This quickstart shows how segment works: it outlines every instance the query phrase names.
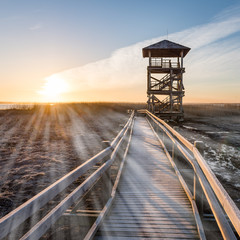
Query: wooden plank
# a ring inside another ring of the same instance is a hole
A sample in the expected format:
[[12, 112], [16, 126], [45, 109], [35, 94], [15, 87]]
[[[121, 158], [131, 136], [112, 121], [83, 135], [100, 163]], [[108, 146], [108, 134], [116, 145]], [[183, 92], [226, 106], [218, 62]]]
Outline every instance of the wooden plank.
[[[75, 210], [77, 211], [73, 213], [76, 214], [77, 214], [80, 213], [78, 214], [83, 213], [93, 213], [98, 214], [102, 211], [98, 210], [87, 210], [83, 209], [85, 210]], [[72, 210], [70, 209], [65, 211], [67, 212], [65, 213], [72, 213]]]
[[[119, 236], [113, 236], [109, 235], [107, 236], [95, 236], [95, 238], [93, 239], [100, 240], [126, 240], [130, 239], [128, 240], [137, 240], [142, 239], [142, 238], [127, 236], [129, 237]], [[183, 240], [183, 238], [179, 238], [175, 236], [176, 237], [165, 237], [167, 236], [163, 237], [160, 236], [156, 237], [152, 237], [149, 239], [154, 240]], [[191, 240], [195, 240], [199, 238], [197, 238], [191, 238]]]
[[130, 219], [111, 219], [105, 220], [105, 224], [117, 224], [126, 225], [137, 224], [146, 225], [146, 227], [149, 223], [152, 226], [157, 225], [157, 227], [161, 228], [161, 227], [165, 228], [165, 226], [167, 226], [175, 228], [179, 227], [186, 228], [194, 228], [195, 230], [195, 226], [192, 225], [192, 218], [191, 221], [187, 221], [186, 219], [172, 219], [174, 220], [164, 218], [160, 220], [148, 219], [140, 221], [139, 218], [137, 222], [133, 219], [129, 220]]
[[[129, 237], [131, 236], [126, 237], [114, 236], [106, 235], [108, 236], [95, 236], [94, 240], [107, 240], [105, 239], [110, 240], [134, 240], [138, 239], [139, 240], [139, 238], [135, 237]], [[179, 238], [175, 236], [173, 238], [171, 237], [151, 237], [151, 240], [183, 240], [183, 238]], [[191, 238], [191, 240], [196, 240], [199, 238]]]
[[137, 208], [133, 206], [134, 207], [127, 207], [119, 208], [119, 206], [116, 206], [112, 212], [121, 214], [122, 213], [128, 213], [132, 211], [133, 210], [142, 210], [139, 212], [146, 214], [150, 214], [173, 213], [191, 213], [192, 215], [192, 211], [191, 206], [190, 206], [183, 208], [175, 207], [174, 209], [174, 206], [169, 207], [167, 206], [156, 208], [152, 208], [146, 209], [143, 207], [141, 208], [137, 207]]
[[[174, 191], [170, 193], [166, 192], [167, 188], [164, 193], [164, 190], [162, 190], [162, 193], [157, 194], [159, 195], [155, 195], [149, 196], [149, 198], [162, 200], [166, 200], [167, 199], [171, 200], [172, 195], [173, 196], [177, 198], [184, 198], [187, 196], [182, 192], [174, 192]], [[146, 196], [124, 196], [121, 198], [126, 199], [137, 199], [135, 198], [144, 199], [148, 199], [148, 197]], [[146, 189], [146, 193], [148, 193], [148, 189]], [[122, 193], [125, 194], [127, 193], [123, 191]], [[172, 200], [173, 201], [175, 201], [174, 197]]]
[[191, 205], [185, 201], [182, 205], [178, 203], [172, 203], [168, 204], [167, 202], [161, 202], [157, 201], [157, 203], [153, 204], [150, 203], [145, 200], [145, 201], [140, 202], [136, 202], [136, 204], [132, 201], [127, 207], [126, 204], [120, 203], [120, 200], [118, 204], [117, 202], [116, 209], [121, 209], [136, 208], [140, 208], [145, 210], [148, 209], [154, 209], [154, 210], [158, 209], [173, 208], [177, 209], [178, 208], [191, 209]]
[[[164, 191], [161, 195], [160, 192], [157, 196], [156, 194], [154, 195], [149, 193], [148, 189], [146, 189], [145, 193], [150, 194], [149, 197], [150, 198], [162, 200], [164, 200], [168, 199], [174, 201], [178, 201], [174, 199], [169, 198], [173, 195], [180, 198], [184, 198], [187, 196], [182, 192], [172, 192], [170, 193], [166, 192], [167, 188], [165, 191], [165, 194]], [[128, 195], [129, 192], [122, 191], [122, 195], [123, 194], [119, 199], [136, 199], [148, 199], [148, 196], [140, 195]], [[181, 187], [180, 185], [179, 187]]]
[[147, 229], [151, 228], [149, 229], [194, 229], [196, 233], [196, 229], [195, 226], [190, 225], [174, 224], [167, 224], [169, 223], [161, 224], [157, 223], [153, 224], [148, 222], [140, 223], [126, 223], [128, 224], [121, 223], [105, 222], [105, 226], [112, 228], [132, 228], [130, 229], [136, 228]]
[[[145, 216], [149, 216], [149, 218], [154, 217], [159, 217], [168, 216], [169, 218], [178, 217], [191, 217], [193, 213], [189, 211], [190, 212], [177, 212], [176, 210], [172, 210], [171, 212], [166, 211], [158, 212], [143, 212], [138, 210], [140, 209], [131, 209], [133, 210], [122, 212], [122, 213], [119, 211], [114, 211], [111, 213], [116, 214], [119, 216], [127, 216], [125, 217], [132, 216], [140, 216], [138, 217]], [[138, 212], [140, 213], [137, 213]]]
[[161, 233], [168, 234], [166, 233], [183, 234], [192, 234], [196, 235], [198, 234], [196, 230], [197, 229], [192, 229], [174, 228], [159, 228], [155, 227], [155, 228], [150, 226], [150, 227], [141, 226], [133, 227], [134, 226], [126, 227], [128, 226], [121, 227], [117, 227], [110, 225], [107, 228], [105, 225], [104, 229], [101, 229], [101, 231], [118, 232], [135, 232], [154, 233]]
[[185, 224], [177, 222], [165, 221], [154, 221], [146, 221], [137, 223], [134, 221], [128, 221], [124, 220], [120, 221], [114, 220], [116, 221], [106, 221], [105, 224], [111, 226], [116, 227], [114, 226], [121, 227], [131, 227], [135, 226], [136, 227], [140, 226], [154, 228], [168, 228], [187, 229], [194, 229], [196, 230], [195, 226], [192, 226], [194, 225], [188, 223], [187, 225], [185, 222]]
[[164, 211], [165, 212], [173, 212], [171, 211], [178, 212], [189, 212], [189, 210], [192, 214], [191, 207], [192, 206], [182, 206], [180, 209], [178, 206], [174, 205], [171, 206], [167, 205], [161, 207], [157, 207], [151, 208], [153, 207], [137, 206], [137, 207], [133, 205], [131, 208], [127, 207], [127, 208], [123, 206], [122, 208], [118, 206], [115, 207], [114, 212], [128, 212], [132, 210], [141, 210], [141, 212], [147, 212], [152, 213]]
[[[166, 206], [164, 205], [171, 206], [179, 206], [177, 207], [182, 206], [189, 206], [191, 205], [188, 200], [184, 199], [182, 199], [187, 201], [182, 201], [181, 203], [177, 202], [169, 202], [169, 203], [165, 201], [160, 201], [161, 199], [156, 202], [152, 203], [147, 202], [147, 203], [143, 201], [134, 202], [133, 200], [129, 200], [131, 201], [127, 203], [130, 205], [139, 206], [139, 207], [146, 206], [153, 207]], [[121, 206], [125, 206], [125, 203], [123, 201], [119, 200], [114, 202], [117, 204], [115, 205]]]
[[160, 237], [165, 238], [169, 237], [171, 238], [194, 239], [199, 239], [198, 236], [198, 234], [188, 233], [172, 233], [166, 232], [168, 233], [160, 232], [151, 232], [133, 231], [101, 231], [101, 234], [106, 236], [106, 239], [108, 235], [110, 235], [120, 237], [118, 236], [133, 237], [147, 238]]
[[130, 216], [121, 216], [115, 215], [117, 216], [111, 215], [106, 218], [110, 220], [115, 219], [133, 219], [146, 220], [150, 220], [150, 221], [154, 220], [156, 221], [166, 219], [175, 221], [175, 220], [177, 221], [186, 220], [190, 219], [188, 220], [192, 222], [193, 223], [194, 221], [194, 217], [192, 216], [174, 216], [174, 218], [172, 218], [167, 215], [156, 216], [152, 216], [150, 219], [149, 216], [137, 216], [137, 217], [132, 215]]

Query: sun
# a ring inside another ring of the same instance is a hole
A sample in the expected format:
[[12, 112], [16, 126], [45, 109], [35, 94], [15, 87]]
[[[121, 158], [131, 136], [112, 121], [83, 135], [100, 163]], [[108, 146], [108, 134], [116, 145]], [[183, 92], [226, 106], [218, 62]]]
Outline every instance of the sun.
[[67, 92], [68, 88], [68, 85], [66, 81], [65, 80], [54, 75], [51, 76], [46, 78], [45, 79], [45, 83], [43, 86], [41, 91], [38, 92], [44, 97], [43, 101], [46, 102], [62, 102], [63, 100], [61, 95], [66, 92]]

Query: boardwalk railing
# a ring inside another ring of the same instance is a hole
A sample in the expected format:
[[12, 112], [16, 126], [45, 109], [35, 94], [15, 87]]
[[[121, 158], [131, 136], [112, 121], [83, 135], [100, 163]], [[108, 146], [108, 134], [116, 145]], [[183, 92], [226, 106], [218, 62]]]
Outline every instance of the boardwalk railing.
[[[201, 205], [202, 201], [200, 191], [204, 194], [210, 207], [218, 226], [224, 239], [237, 239], [236, 235], [240, 236], [240, 212], [236, 205], [222, 186], [196, 147], [188, 141], [161, 119], [146, 110], [142, 110], [138, 112], [145, 114], [156, 135], [161, 143], [165, 151], [167, 156], [172, 164], [192, 205], [193, 210], [198, 227], [199, 234], [203, 233], [201, 221], [199, 217], [198, 210], [201, 211]], [[174, 160], [178, 158], [184, 159], [193, 170], [193, 184], [187, 184], [182, 175], [181, 169], [177, 168]], [[191, 192], [189, 189], [190, 185]]]
[[[93, 168], [96, 164], [100, 165], [91, 175], [74, 190], [69, 194], [56, 206], [46, 215], [37, 222], [21, 239], [38, 239], [62, 216], [66, 210], [83, 197], [104, 174], [108, 171], [115, 161], [117, 159], [121, 158], [121, 161], [125, 159], [129, 144], [133, 122], [134, 112], [132, 112], [131, 116], [126, 124], [109, 146], [99, 153], [60, 179], [38, 194], [11, 212], [0, 220], [0, 239], [5, 237], [17, 228], [21, 224], [25, 222], [28, 218], [32, 216], [43, 207], [75, 181], [88, 171]], [[115, 184], [113, 187], [113, 191], [117, 190]], [[119, 163], [120, 171], [123, 166]], [[118, 182], [120, 176], [117, 176], [116, 181]], [[125, 147], [124, 155], [121, 153]]]

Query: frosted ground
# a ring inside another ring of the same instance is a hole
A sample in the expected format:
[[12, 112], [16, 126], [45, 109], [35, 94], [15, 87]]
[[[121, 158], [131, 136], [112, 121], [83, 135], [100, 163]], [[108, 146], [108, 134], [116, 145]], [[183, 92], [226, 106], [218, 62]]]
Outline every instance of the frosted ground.
[[6, 110], [0, 111], [0, 181], [0, 216], [3, 216], [38, 193], [45, 188], [102, 150], [102, 141], [113, 139], [121, 128], [120, 124], [125, 123], [128, 117], [125, 107], [117, 106], [109, 104], [102, 104], [82, 104], [37, 106], [31, 110]]
[[196, 140], [204, 142], [204, 157], [207, 162], [215, 174], [233, 199], [240, 208], [240, 104], [217, 104], [207, 105], [201, 104], [203, 105], [189, 105], [185, 106], [185, 121], [175, 129], [179, 132], [192, 143]]

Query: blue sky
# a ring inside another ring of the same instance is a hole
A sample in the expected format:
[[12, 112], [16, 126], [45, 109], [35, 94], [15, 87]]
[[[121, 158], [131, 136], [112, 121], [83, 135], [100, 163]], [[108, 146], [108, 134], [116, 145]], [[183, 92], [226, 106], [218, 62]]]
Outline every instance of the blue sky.
[[210, 1], [174, 0], [170, 1], [152, 0], [123, 0], [119, 1], [113, 0], [68, 1], [58, 0], [53, 1], [49, 0], [37, 1], [8, 1], [0, 1], [0, 27], [5, 36], [4, 38], [8, 44], [16, 45], [13, 50], [21, 48], [23, 44], [27, 44], [30, 51], [36, 54], [46, 54], [41, 50], [45, 50], [50, 58], [54, 60], [54, 56], [67, 57], [69, 63], [64, 62], [62, 68], [64, 68], [65, 64], [72, 66], [98, 59], [108, 56], [115, 49], [126, 46], [133, 43], [166, 34], [167, 32], [171, 33], [197, 25], [206, 23], [222, 10], [239, 2], [235, 0], [214, 0]]
[[[178, 1], [128, 0], [117, 1], [111, 0], [91, 1], [64, 1], [60, 0], [50, 1], [0, 1], [0, 29], [1, 33], [0, 44], [0, 62], [1, 66], [0, 81], [5, 94], [1, 94], [0, 101], [10, 101], [39, 101], [36, 93], [41, 87], [45, 78], [61, 71], [79, 67], [111, 56], [114, 51], [150, 39], [156, 39], [160, 36], [169, 35], [198, 26], [205, 25], [222, 17], [228, 10], [239, 9], [239, 1], [235, 0], [191, 1]], [[239, 32], [235, 31], [226, 38], [235, 38], [239, 36]], [[11, 96], [18, 92], [17, 98]]]

